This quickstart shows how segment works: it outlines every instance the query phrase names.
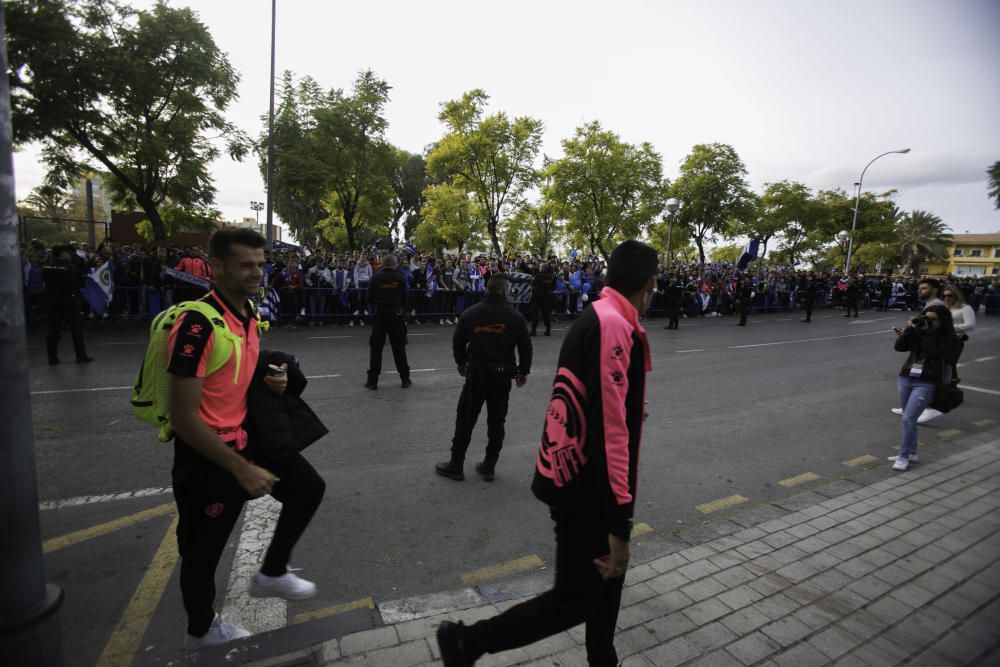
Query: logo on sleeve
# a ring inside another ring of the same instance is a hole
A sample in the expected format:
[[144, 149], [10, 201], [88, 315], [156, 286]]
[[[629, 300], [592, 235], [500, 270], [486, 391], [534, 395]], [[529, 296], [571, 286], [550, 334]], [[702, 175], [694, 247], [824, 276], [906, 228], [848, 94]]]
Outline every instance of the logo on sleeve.
[[536, 466], [539, 473], [549, 479], [558, 487], [562, 487], [574, 478], [588, 461], [584, 450], [586, 431], [586, 418], [584, 406], [586, 399], [585, 388], [582, 382], [567, 368], [559, 368], [546, 416], [546, 421]]
[[190, 358], [194, 356], [195, 346], [190, 344], [184, 344], [181, 351], [181, 356], [188, 357]]
[[613, 360], [621, 359], [624, 353], [624, 348], [620, 345], [615, 345], [612, 349], [610, 358]]
[[194, 324], [189, 328], [188, 333], [193, 337], [200, 337], [202, 330], [202, 325], [198, 324]]
[[223, 513], [224, 509], [224, 505], [221, 503], [215, 503], [213, 504], [209, 505], [205, 508], [205, 512], [210, 518], [214, 519]]
[[624, 378], [623, 372], [619, 370], [615, 370], [610, 373], [612, 383], [618, 386], [622, 386]]

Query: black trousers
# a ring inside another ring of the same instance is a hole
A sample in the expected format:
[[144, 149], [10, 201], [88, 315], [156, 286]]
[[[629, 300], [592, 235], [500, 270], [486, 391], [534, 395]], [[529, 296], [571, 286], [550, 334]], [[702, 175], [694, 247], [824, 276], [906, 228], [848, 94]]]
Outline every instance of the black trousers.
[[806, 320], [810, 322], [813, 311], [815, 297], [806, 297], [803, 301], [803, 306]]
[[404, 318], [392, 312], [384, 313], [376, 312], [373, 321], [373, 328], [370, 340], [370, 364], [368, 375], [368, 380], [377, 380], [382, 368], [382, 355], [386, 339], [388, 337], [394, 360], [395, 365], [401, 379], [408, 379], [410, 372], [405, 351], [406, 339], [406, 328]]
[[64, 321], [70, 329], [76, 359], [87, 357], [83, 336], [80, 308], [76, 298], [53, 298], [46, 302], [47, 330], [46, 344], [48, 359], [52, 361], [58, 358], [58, 347], [61, 336], [61, 328]]
[[741, 306], [739, 310], [740, 317], [739, 326], [745, 326], [747, 322], [748, 312], [749, 308], [745, 306]]
[[451, 452], [451, 461], [463, 462], [471, 440], [471, 436], [484, 402], [487, 407], [487, 434], [488, 440], [485, 461], [495, 463], [499, 456], [505, 435], [504, 423], [507, 413], [512, 381], [509, 375], [480, 371], [470, 368], [458, 402], [454, 437]]
[[668, 321], [667, 329], [679, 329], [679, 308], [672, 306], [668, 306], [666, 313]]
[[[245, 502], [250, 498], [231, 474], [194, 452], [189, 445], [178, 440], [175, 444], [175, 459], [173, 471], [173, 488], [179, 516], [177, 532], [179, 552], [181, 557], [180, 584], [183, 602], [188, 618], [187, 632], [194, 636], [202, 636], [207, 632], [214, 618], [215, 574], [218, 563]], [[270, 494], [282, 504], [275, 532], [261, 568], [265, 575], [277, 577], [286, 572], [292, 550], [318, 508], [325, 492], [325, 482], [308, 462], [298, 452], [290, 451], [272, 459], [256, 459], [257, 463], [280, 478]]]
[[853, 310], [854, 315], [858, 317], [858, 299], [854, 298], [855, 299], [848, 298], [846, 301], [846, 310], [845, 317], [849, 317]]
[[551, 516], [555, 522], [556, 548], [555, 587], [537, 597], [515, 606], [500, 615], [474, 624], [467, 630], [472, 646], [488, 653], [495, 653], [527, 645], [586, 622], [586, 643], [588, 662], [592, 667], [618, 665], [613, 641], [625, 576], [605, 580], [598, 573], [592, 561], [609, 554], [608, 533], [597, 508], [593, 513], [582, 512], [570, 515], [553, 511]]
[[542, 320], [545, 326], [545, 332], [551, 332], [551, 320], [552, 302], [551, 298], [544, 298], [542, 299], [529, 301], [529, 308], [531, 320], [531, 334], [536, 333], [539, 318], [538, 315], [540, 310], [542, 315]]

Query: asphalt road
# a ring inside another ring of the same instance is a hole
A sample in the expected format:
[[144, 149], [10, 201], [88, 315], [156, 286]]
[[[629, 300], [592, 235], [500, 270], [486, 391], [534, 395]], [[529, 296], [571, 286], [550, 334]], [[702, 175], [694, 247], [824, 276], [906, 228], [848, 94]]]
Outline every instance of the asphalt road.
[[[415, 386], [403, 391], [393, 375], [383, 375], [379, 392], [364, 390], [368, 328], [313, 327], [277, 330], [267, 335], [265, 346], [296, 353], [311, 380], [305, 396], [332, 432], [306, 452], [329, 485], [324, 503], [295, 553], [294, 564], [321, 589], [315, 599], [255, 612], [248, 619], [264, 629], [370, 598], [380, 602], [456, 588], [524, 567], [545, 568], [552, 562], [551, 522], [529, 489], [549, 388], [565, 326], [562, 322], [551, 338], [535, 337], [535, 365], [526, 387], [512, 390], [505, 446], [493, 484], [481, 481], [470, 468], [485, 448], [485, 414], [475, 432], [464, 483], [435, 476], [432, 465], [447, 458], [461, 382], [450, 357], [451, 326], [412, 326], [408, 352]], [[899, 436], [895, 383], [904, 356], [893, 351], [891, 327], [904, 324], [906, 314], [865, 312], [857, 320], [820, 310], [807, 325], [794, 314], [758, 315], [744, 330], [730, 318], [682, 320], [680, 331], [664, 331], [662, 319], [648, 321], [654, 363], [647, 388], [650, 416], [644, 432], [636, 521], [647, 524], [651, 532], [635, 538], [636, 549], [726, 511], [794, 493], [850, 474], [860, 467], [885, 467]], [[86, 336], [96, 364], [46, 366], [42, 332], [31, 333], [29, 351], [39, 494], [44, 502], [88, 497], [42, 511], [43, 538], [51, 541], [46, 558], [47, 576], [67, 591], [62, 620], [68, 665], [116, 664], [112, 658], [137, 651], [138, 658], [176, 650], [185, 625], [169, 541], [171, 495], [154, 490], [169, 486], [172, 451], [128, 411], [129, 389], [145, 348], [146, 331], [139, 323], [92, 326]], [[968, 430], [976, 420], [997, 419], [1000, 398], [1000, 319], [982, 318], [965, 351], [960, 375], [968, 389], [963, 407], [923, 428]], [[229, 589], [230, 607], [243, 605], [230, 577], [254, 564], [237, 551], [255, 551], [253, 536], [238, 524], [217, 575], [220, 604]], [[148, 489], [149, 496], [113, 499], [92, 497]], [[387, 348], [383, 368], [394, 368]]]

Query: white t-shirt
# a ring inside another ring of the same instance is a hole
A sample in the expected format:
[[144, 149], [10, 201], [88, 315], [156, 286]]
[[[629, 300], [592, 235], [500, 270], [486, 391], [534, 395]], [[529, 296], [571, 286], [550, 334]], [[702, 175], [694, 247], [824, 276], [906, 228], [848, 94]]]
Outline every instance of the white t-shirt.
[[967, 334], [975, 328], [976, 322], [976, 316], [972, 307], [968, 304], [958, 308], [949, 309], [953, 317], [955, 332]]

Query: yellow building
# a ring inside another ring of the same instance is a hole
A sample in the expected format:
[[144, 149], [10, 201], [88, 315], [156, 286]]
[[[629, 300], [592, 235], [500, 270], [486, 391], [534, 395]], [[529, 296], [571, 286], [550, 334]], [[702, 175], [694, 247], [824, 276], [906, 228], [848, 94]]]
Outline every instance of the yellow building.
[[931, 261], [921, 266], [920, 274], [933, 275], [949, 274], [957, 277], [994, 276], [1000, 275], [1000, 233], [992, 234], [952, 234], [952, 242], [949, 246], [947, 261]]

